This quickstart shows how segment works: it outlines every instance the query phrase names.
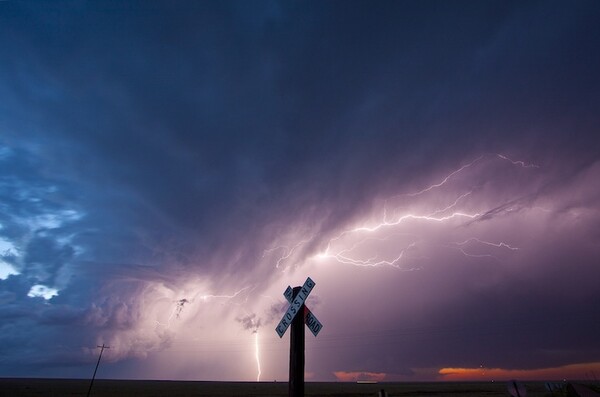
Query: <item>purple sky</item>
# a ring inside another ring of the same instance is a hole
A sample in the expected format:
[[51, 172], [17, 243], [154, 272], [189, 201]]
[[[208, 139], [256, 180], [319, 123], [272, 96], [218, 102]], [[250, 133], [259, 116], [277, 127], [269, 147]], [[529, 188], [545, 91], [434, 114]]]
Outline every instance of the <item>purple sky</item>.
[[274, 329], [287, 307], [283, 292], [310, 277], [317, 283], [306, 303], [325, 326], [316, 339], [307, 331], [306, 371], [308, 380], [361, 379], [410, 380], [443, 379], [449, 368], [531, 376], [533, 370], [562, 375], [575, 365], [581, 377], [600, 367], [600, 8], [598, 1], [553, 1], [235, 2], [2, 2], [0, 9], [0, 376], [90, 377], [102, 343], [108, 344], [98, 377], [209, 380], [287, 380], [289, 333], [280, 340]]

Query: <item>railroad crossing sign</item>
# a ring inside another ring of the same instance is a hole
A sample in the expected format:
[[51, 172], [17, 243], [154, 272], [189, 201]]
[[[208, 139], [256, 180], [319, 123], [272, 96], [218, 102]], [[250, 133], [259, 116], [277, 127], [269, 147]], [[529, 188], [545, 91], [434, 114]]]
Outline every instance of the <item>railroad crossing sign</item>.
[[[287, 329], [300, 310], [306, 299], [316, 284], [309, 276], [298, 292], [295, 298], [293, 298], [293, 290], [289, 285], [283, 295], [290, 304], [288, 309], [277, 326], [276, 331], [280, 338], [284, 335]], [[303, 314], [305, 323], [314, 335], [317, 336], [322, 327], [322, 325], [316, 317], [305, 306], [305, 310]]]
[[[289, 380], [288, 389], [289, 393], [289, 397], [304, 397], [304, 375], [305, 353], [305, 332], [304, 325], [306, 324], [313, 334], [316, 336], [322, 328], [322, 325], [314, 315], [304, 304], [307, 298], [314, 287], [315, 283], [309, 276], [302, 287], [298, 286], [293, 288], [288, 286], [283, 295], [290, 304], [290, 306], [277, 326], [276, 331], [280, 338], [285, 334], [287, 328], [291, 328], [290, 335], [290, 357]], [[302, 312], [302, 317], [298, 316], [298, 312]]]
[[[316, 337], [322, 328], [323, 326], [314, 314], [305, 305], [304, 312], [304, 322], [312, 333]], [[292, 287], [289, 285], [283, 295], [290, 304], [292, 303], [293, 291]], [[284, 335], [282, 334], [279, 336], [281, 337]]]

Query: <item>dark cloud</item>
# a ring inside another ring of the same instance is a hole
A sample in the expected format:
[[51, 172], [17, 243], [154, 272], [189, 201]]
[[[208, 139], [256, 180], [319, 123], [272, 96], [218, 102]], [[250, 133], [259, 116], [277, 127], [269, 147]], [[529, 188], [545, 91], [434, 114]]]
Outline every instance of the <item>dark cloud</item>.
[[242, 327], [246, 330], [251, 330], [254, 334], [260, 328], [261, 324], [261, 319], [257, 317], [255, 313], [253, 313], [237, 319], [236, 320], [241, 323]]
[[[595, 2], [380, 2], [230, 3], [151, 4], [140, 2], [94, 4], [75, 2], [44, 4], [4, 2], [0, 5], [0, 115], [0, 237], [1, 367], [6, 375], [83, 376], [96, 355], [95, 344], [108, 343], [109, 374], [117, 376], [194, 377], [256, 378], [241, 367], [254, 368], [253, 343], [263, 340], [265, 373], [271, 378], [287, 374], [274, 362], [286, 362], [284, 342], [267, 333], [286, 307], [281, 293], [287, 285], [300, 285], [309, 272], [318, 284], [308, 304], [325, 326], [313, 346], [318, 360], [310, 364], [319, 379], [331, 379], [333, 374], [386, 374], [411, 379], [445, 366], [529, 368], [598, 361], [596, 291], [598, 253], [598, 124], [600, 9]], [[222, 343], [246, 365], [234, 368], [212, 356]], [[64, 371], [43, 367], [54, 360]], [[353, 301], [352, 315], [341, 311]]]

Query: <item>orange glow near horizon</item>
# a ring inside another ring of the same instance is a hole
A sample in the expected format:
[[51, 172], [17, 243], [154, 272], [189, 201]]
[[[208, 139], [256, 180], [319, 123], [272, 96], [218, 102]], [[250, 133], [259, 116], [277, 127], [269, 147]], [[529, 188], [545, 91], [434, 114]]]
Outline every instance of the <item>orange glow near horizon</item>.
[[335, 371], [334, 374], [338, 381], [347, 382], [355, 382], [361, 380], [372, 381], [376, 381], [378, 382], [383, 381], [386, 377], [386, 373], [367, 372], [359, 371], [354, 372], [342, 371]]
[[441, 376], [441, 380], [446, 381], [495, 380], [508, 380], [513, 379], [536, 380], [561, 380], [565, 379], [578, 380], [583, 380], [593, 378], [596, 374], [600, 374], [600, 362], [587, 363], [573, 364], [559, 367], [549, 368], [529, 369], [525, 370], [517, 369], [489, 368], [482, 367], [476, 368], [442, 368], [438, 372]]

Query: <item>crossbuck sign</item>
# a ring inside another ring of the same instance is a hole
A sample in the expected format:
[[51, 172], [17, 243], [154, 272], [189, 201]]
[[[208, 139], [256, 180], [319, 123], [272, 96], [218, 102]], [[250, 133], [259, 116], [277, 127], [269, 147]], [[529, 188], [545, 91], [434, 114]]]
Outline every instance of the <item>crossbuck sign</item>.
[[[290, 304], [288, 309], [277, 326], [276, 331], [280, 338], [284, 335], [287, 329], [291, 325], [292, 321], [300, 311], [306, 299], [316, 284], [309, 276], [304, 284], [298, 292], [295, 298], [293, 298], [293, 290], [289, 285], [283, 295]], [[304, 312], [303, 314], [305, 323], [313, 334], [315, 337], [319, 333], [323, 326], [316, 317], [308, 308], [304, 307]]]

